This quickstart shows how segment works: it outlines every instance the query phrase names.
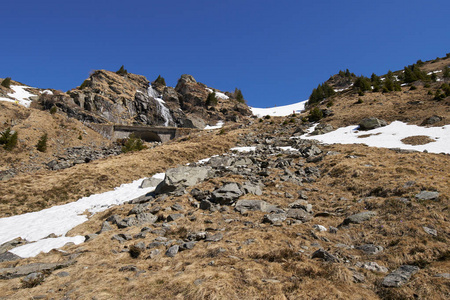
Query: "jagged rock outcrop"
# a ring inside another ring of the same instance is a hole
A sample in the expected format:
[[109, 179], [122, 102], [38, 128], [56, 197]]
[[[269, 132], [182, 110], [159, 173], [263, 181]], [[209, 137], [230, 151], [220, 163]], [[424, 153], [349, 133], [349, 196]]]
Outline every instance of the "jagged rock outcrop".
[[245, 103], [238, 102], [231, 93], [220, 93], [219, 102], [214, 106], [208, 106], [206, 102], [209, 93], [214, 90], [201, 83], [197, 82], [191, 75], [182, 75], [175, 88], [166, 86], [157, 82], [150, 83], [144, 76], [129, 73], [121, 75], [105, 70], [96, 70], [80, 86], [67, 92], [55, 95], [43, 95], [40, 102], [49, 110], [54, 104], [70, 116], [83, 121], [98, 123], [132, 124], [194, 128], [204, 128], [206, 124], [214, 124], [218, 121], [238, 121], [241, 116], [251, 116], [251, 112]]

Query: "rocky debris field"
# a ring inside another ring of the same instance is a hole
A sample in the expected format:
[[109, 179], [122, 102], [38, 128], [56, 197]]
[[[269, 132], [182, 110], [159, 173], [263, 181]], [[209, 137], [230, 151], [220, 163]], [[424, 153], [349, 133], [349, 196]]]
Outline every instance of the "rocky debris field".
[[[384, 149], [373, 149], [363, 146], [323, 146], [315, 142], [291, 137], [301, 133], [307, 128], [292, 124], [280, 127], [268, 122], [252, 124], [252, 130], [241, 134], [238, 148], [229, 153], [212, 157], [208, 160], [168, 169], [164, 181], [144, 180], [142, 186], [156, 186], [155, 191], [94, 216], [86, 223], [72, 230], [73, 235], [84, 234], [86, 243], [24, 260], [7, 251], [13, 246], [3, 245], [0, 257], [0, 290], [7, 298], [30, 294], [36, 297], [75, 299], [88, 298], [104, 299], [111, 298], [219, 298], [236, 299], [251, 298], [326, 299], [445, 299], [449, 297], [448, 200], [447, 169], [438, 166], [449, 160], [448, 156], [420, 153], [406, 153]], [[430, 158], [438, 163], [433, 167], [428, 164]], [[419, 173], [422, 167], [427, 173]]]

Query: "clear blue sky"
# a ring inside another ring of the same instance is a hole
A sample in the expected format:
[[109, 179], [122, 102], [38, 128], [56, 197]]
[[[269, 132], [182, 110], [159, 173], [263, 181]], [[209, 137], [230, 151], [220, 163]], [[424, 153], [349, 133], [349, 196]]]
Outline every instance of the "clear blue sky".
[[181, 74], [191, 74], [199, 81], [223, 91], [230, 91], [239, 86], [250, 105], [260, 107], [289, 104], [307, 99], [314, 87], [342, 69], [348, 69], [358, 75], [383, 74], [390, 70], [397, 70], [420, 59], [427, 60], [443, 56], [450, 51], [450, 1], [419, 1], [415, 0], [403, 1], [319, 1], [210, 0], [198, 1], [178, 0], [140, 1], [127, 0], [29, 1], [6, 1], [1, 6], [0, 28], [1, 32], [0, 61], [0, 77], [9, 77], [35, 87], [59, 89], [65, 91], [80, 85], [92, 69], [104, 69], [115, 71], [123, 64], [129, 72], [142, 74], [152, 81], [161, 73], [168, 85], [175, 86]]

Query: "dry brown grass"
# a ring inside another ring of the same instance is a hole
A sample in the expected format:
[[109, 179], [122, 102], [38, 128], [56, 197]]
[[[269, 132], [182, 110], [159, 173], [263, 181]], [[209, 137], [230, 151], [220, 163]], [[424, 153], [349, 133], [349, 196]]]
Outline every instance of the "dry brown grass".
[[[338, 155], [326, 156], [320, 165], [324, 177], [301, 187], [274, 178], [274, 184], [267, 187], [261, 197], [255, 197], [284, 207], [293, 200], [283, 196], [285, 191], [294, 194], [300, 189], [309, 189], [308, 196], [315, 212], [329, 211], [330, 217], [317, 217], [312, 221], [304, 224], [280, 227], [261, 224], [263, 213], [252, 212], [245, 216], [234, 211], [210, 213], [190, 208], [188, 196], [169, 197], [159, 205], [164, 209], [176, 203], [182, 204], [197, 220], [180, 219], [176, 221], [177, 229], [167, 235], [172, 239], [184, 238], [187, 232], [220, 230], [224, 235], [224, 239], [216, 243], [199, 242], [193, 250], [182, 252], [172, 259], [162, 255], [152, 259], [145, 259], [149, 253], [148, 249], [135, 260], [121, 250], [142, 240], [135, 240], [120, 244], [109, 237], [119, 232], [137, 234], [141, 228], [132, 228], [104, 233], [94, 240], [79, 246], [68, 246], [63, 249], [69, 253], [82, 252], [75, 265], [68, 267], [69, 277], [59, 278], [54, 273], [48, 276], [43, 284], [31, 289], [21, 289], [19, 279], [0, 282], [0, 293], [13, 300], [43, 294], [60, 299], [66, 295], [72, 298], [123, 299], [390, 299], [412, 299], [416, 293], [420, 298], [444, 299], [450, 294], [450, 289], [445, 279], [432, 277], [438, 273], [448, 272], [449, 265], [448, 252], [448, 207], [450, 158], [446, 155], [419, 153], [399, 153], [392, 150], [371, 148], [360, 145], [335, 145], [326, 147], [325, 151], [340, 151]], [[396, 289], [384, 289], [380, 284], [384, 275], [371, 272], [354, 266], [357, 261], [375, 261], [393, 270], [403, 264], [415, 264], [422, 268], [407, 285]], [[311, 236], [312, 224], [337, 227], [346, 216], [366, 209], [378, 211], [377, 217], [364, 223], [340, 229], [337, 234], [315, 232], [318, 240]], [[132, 206], [126, 204], [97, 215], [73, 230], [70, 235], [96, 232], [108, 215], [115, 214], [125, 216]], [[337, 244], [357, 245], [371, 243], [382, 246], [386, 249], [376, 257], [366, 255], [357, 249], [337, 247]], [[311, 257], [311, 253], [318, 249], [316, 243], [348, 263], [327, 263]], [[441, 200], [421, 202], [414, 199], [414, 195], [422, 189], [437, 189], [441, 194]], [[23, 260], [20, 264], [68, 259], [62, 254], [54, 250], [51, 254], [42, 254], [35, 258]], [[200, 184], [198, 188], [209, 189], [223, 181], [243, 181], [240, 177], [233, 176], [229, 178], [215, 179]], [[351, 268], [365, 275], [366, 283], [353, 283]], [[119, 272], [118, 268], [131, 264], [146, 272], [138, 274], [134, 272]], [[440, 233], [436, 238], [425, 233], [421, 226], [432, 226]], [[174, 144], [164, 146], [164, 152], [180, 149]], [[150, 233], [143, 241], [148, 244], [157, 236]], [[135, 160], [139, 154], [121, 157]], [[410, 198], [409, 202], [398, 201], [399, 197]], [[110, 162], [109, 168], [121, 167]], [[414, 185], [404, 185], [413, 180]], [[231, 224], [224, 221], [233, 218]], [[272, 193], [281, 192], [277, 197]]]
[[427, 136], [419, 135], [417, 136], [412, 136], [402, 139], [401, 142], [405, 144], [412, 145], [422, 145], [426, 144], [437, 141]]

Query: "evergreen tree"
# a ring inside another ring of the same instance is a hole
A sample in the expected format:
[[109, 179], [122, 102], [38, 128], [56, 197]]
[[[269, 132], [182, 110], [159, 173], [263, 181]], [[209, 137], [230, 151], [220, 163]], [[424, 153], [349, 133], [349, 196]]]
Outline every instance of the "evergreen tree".
[[234, 96], [235, 98], [238, 102], [245, 103], [245, 101], [242, 93], [240, 89], [236, 88], [235, 87]]
[[327, 98], [331, 96], [335, 93], [332, 87], [327, 84], [328, 83], [322, 83], [324, 84], [319, 84], [317, 88], [313, 89], [312, 93], [311, 94], [307, 103], [308, 105], [312, 105], [316, 103], [318, 103]]
[[217, 105], [218, 102], [215, 92], [213, 92], [209, 94], [206, 100], [205, 105], [208, 106], [213, 106]]
[[127, 75], [128, 73], [126, 69], [125, 70], [124, 66], [123, 64], [117, 72], [116, 70], [116, 74], [123, 76], [123, 75]]
[[12, 129], [8, 128], [3, 132], [1, 133], [0, 138], [0, 145], [3, 145], [4, 149], [8, 151], [11, 151], [17, 144], [18, 138], [18, 134], [19, 133], [15, 132], [11, 134], [11, 130]]
[[36, 146], [37, 150], [41, 152], [46, 152], [47, 148], [47, 133], [46, 133], [42, 135], [38, 142]]
[[443, 77], [445, 78], [449, 78], [450, 76], [450, 69], [447, 65], [445, 68], [444, 66], [443, 73]]
[[6, 77], [1, 83], [1, 85], [7, 88], [10, 88], [11, 80], [11, 78], [10, 77]]
[[164, 78], [159, 75], [158, 76], [158, 77], [155, 81], [155, 83], [161, 84], [165, 86], [166, 86], [166, 83]]
[[371, 90], [371, 80], [368, 78], [364, 76], [361, 76], [357, 77], [354, 83], [354, 88], [362, 92], [366, 91]]
[[317, 107], [313, 107], [315, 108], [311, 109], [308, 117], [308, 120], [312, 122], [316, 122], [323, 118], [323, 113], [321, 109]]
[[382, 82], [380, 77], [378, 76], [374, 73], [372, 73], [371, 77], [371, 81], [373, 85], [381, 85]]

